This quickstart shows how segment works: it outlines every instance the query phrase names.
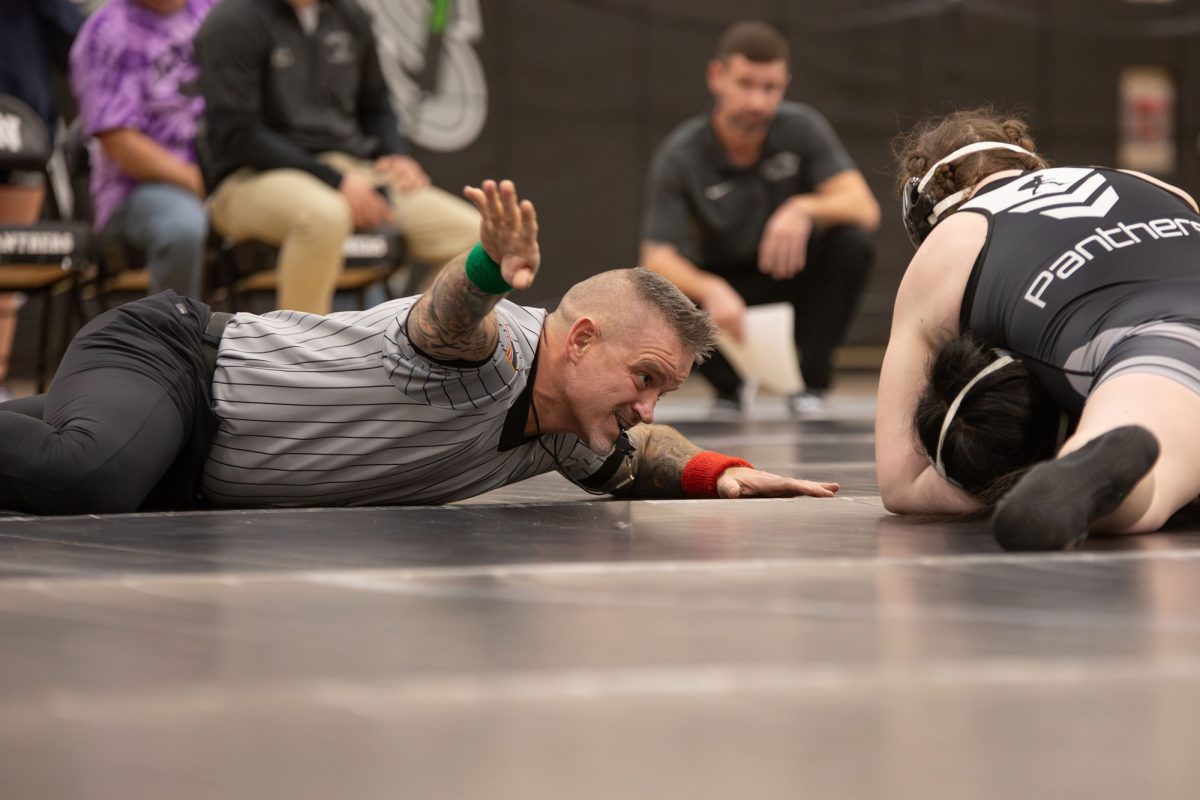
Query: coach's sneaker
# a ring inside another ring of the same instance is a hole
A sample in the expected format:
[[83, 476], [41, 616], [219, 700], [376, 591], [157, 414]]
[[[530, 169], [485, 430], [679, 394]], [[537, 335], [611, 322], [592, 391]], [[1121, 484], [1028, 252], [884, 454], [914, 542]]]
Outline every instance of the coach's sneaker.
[[1151, 431], [1139, 426], [1124, 426], [1102, 434], [1066, 456], [1034, 466], [998, 504], [991, 525], [996, 540], [1005, 550], [1060, 550], [1078, 547], [1087, 537], [1089, 523], [1116, 510], [1127, 495], [1155, 464], [1160, 452], [1159, 443]]
[[789, 395], [785, 400], [788, 412], [795, 419], [821, 420], [829, 418], [829, 405], [825, 392], [811, 389]]

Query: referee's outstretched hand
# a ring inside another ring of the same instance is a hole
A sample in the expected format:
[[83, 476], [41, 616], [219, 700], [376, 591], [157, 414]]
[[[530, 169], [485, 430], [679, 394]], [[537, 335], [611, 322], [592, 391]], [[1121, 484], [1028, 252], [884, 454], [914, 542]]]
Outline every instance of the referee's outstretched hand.
[[841, 487], [836, 483], [811, 481], [785, 477], [747, 467], [731, 467], [721, 474], [717, 483], [718, 497], [731, 499], [742, 497], [792, 497], [797, 496], [830, 497]]
[[533, 204], [528, 200], [519, 200], [514, 183], [508, 179], [503, 181], [485, 180], [480, 187], [464, 187], [464, 194], [481, 213], [480, 241], [488, 256], [499, 265], [504, 279], [515, 289], [525, 289], [531, 286], [540, 264], [540, 253], [537, 238], [537, 217]]

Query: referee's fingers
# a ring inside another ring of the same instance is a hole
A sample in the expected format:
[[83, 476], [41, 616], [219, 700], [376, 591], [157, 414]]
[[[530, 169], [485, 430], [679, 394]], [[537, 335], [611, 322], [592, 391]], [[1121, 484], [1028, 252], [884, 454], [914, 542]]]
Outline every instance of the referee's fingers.
[[520, 202], [520, 209], [523, 227], [528, 232], [531, 237], [536, 238], [538, 231], [538, 227], [536, 211], [531, 201], [527, 199]]
[[483, 187], [487, 200], [488, 208], [488, 212], [494, 220], [502, 218], [503, 208], [501, 198], [501, 192], [495, 180], [489, 180], [484, 182]]
[[510, 180], [503, 180], [500, 184], [500, 198], [504, 219], [511, 224], [516, 224], [520, 214], [518, 207], [517, 195], [514, 183]]
[[463, 194], [477, 209], [483, 215], [486, 211], [486, 199], [482, 190], [478, 187], [468, 186], [463, 187]]

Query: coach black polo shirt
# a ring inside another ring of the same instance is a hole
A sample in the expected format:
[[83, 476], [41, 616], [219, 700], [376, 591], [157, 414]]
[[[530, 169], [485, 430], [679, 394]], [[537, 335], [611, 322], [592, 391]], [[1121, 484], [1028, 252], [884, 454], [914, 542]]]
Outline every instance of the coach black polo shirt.
[[756, 265], [758, 245], [768, 218], [792, 195], [812, 193], [820, 183], [842, 172], [857, 168], [825, 118], [809, 105], [784, 101], [769, 127], [760, 161], [746, 167], [731, 165], [712, 128], [710, 112], [681, 123], [663, 142], [651, 163], [643, 221], [643, 239], [674, 245], [684, 257], [711, 271]]

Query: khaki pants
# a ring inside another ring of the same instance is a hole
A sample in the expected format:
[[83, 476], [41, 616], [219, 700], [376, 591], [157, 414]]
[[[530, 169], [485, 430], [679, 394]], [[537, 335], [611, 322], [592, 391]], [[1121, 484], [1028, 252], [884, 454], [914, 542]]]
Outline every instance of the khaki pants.
[[[342, 263], [342, 244], [352, 231], [351, 209], [339, 192], [307, 172], [291, 169], [272, 170], [260, 173], [244, 168], [223, 180], [211, 197], [211, 224], [217, 233], [234, 241], [253, 239], [280, 246], [278, 304], [278, 308], [328, 314]], [[438, 267], [474, 245], [479, 236], [479, 217], [473, 205], [433, 186], [404, 194], [389, 186], [388, 195], [395, 212], [395, 224], [405, 238], [411, 259]], [[379, 186], [385, 185], [385, 179], [374, 172], [371, 163], [336, 153], [320, 155], [320, 160], [343, 172], [356, 171], [369, 177]]]

